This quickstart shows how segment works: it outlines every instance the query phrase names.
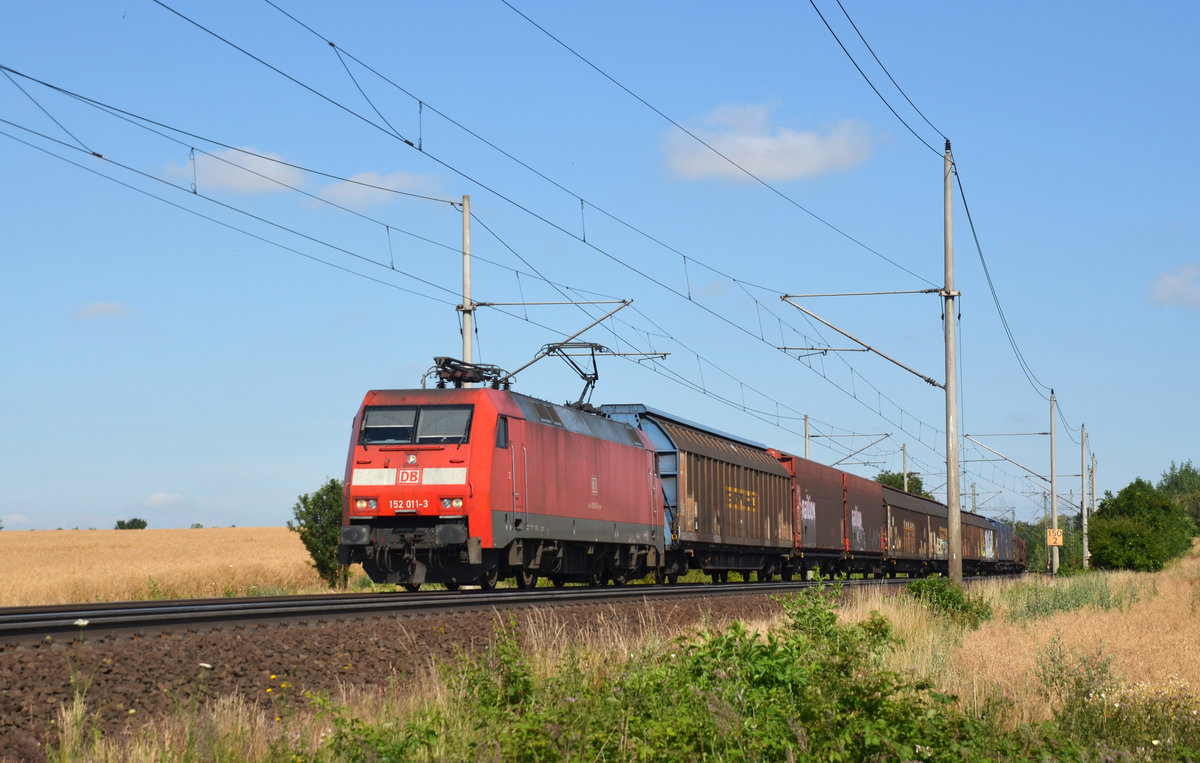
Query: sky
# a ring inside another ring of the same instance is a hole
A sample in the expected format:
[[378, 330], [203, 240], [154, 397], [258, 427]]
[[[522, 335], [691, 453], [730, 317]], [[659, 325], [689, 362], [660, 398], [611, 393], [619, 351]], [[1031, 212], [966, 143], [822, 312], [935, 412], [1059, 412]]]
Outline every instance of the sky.
[[[949, 138], [955, 165], [953, 223], [957, 325], [963, 508], [1026, 521], [1042, 517], [1051, 462], [1051, 422], [1061, 512], [1080, 502], [1082, 457], [1102, 494], [1199, 456], [1196, 330], [1200, 323], [1196, 53], [1196, 3], [1034, 2], [604, 2], [353, 3], [100, 0], [7, 4], [0, 30], [0, 258], [4, 298], [0, 303], [0, 520], [5, 530], [112, 527], [119, 518], [144, 517], [151, 527], [284, 525], [298, 497], [343, 474], [352, 418], [368, 389], [419, 387], [435, 356], [461, 357], [463, 196], [470, 197], [473, 301], [473, 360], [514, 370], [631, 300], [578, 338], [605, 346], [591, 403], [638, 402], [788, 452], [810, 457], [868, 477], [909, 466], [937, 496], [946, 495], [945, 393], [946, 368], [941, 299], [934, 292], [945, 285], [943, 147]], [[514, 390], [556, 402], [575, 401], [585, 385], [560, 357], [546, 357], [517, 374]], [[902, 369], [780, 299], [782, 294], [904, 293], [796, 298], [795, 303], [912, 370]]]

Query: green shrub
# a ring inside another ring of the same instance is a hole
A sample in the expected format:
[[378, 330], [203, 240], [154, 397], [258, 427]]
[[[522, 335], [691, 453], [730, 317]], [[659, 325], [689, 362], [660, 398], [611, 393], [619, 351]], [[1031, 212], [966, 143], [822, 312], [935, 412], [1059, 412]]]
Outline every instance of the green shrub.
[[313, 494], [301, 494], [293, 508], [295, 522], [288, 520], [288, 529], [298, 533], [302, 542], [311, 556], [313, 565], [320, 577], [333, 587], [345, 589], [348, 579], [348, 567], [338, 564], [337, 553], [342, 522], [343, 489], [342, 482], [336, 479], [330, 479]]
[[651, 645], [626, 657], [609, 658], [599, 669], [591, 656], [568, 649], [550, 676], [538, 678], [511, 628], [499, 630], [490, 647], [445, 672], [450, 717], [426, 711], [379, 726], [367, 726], [325, 703], [336, 731], [326, 740], [324, 752], [337, 759], [588, 760], [954, 760], [1019, 754], [1029, 740], [998, 729], [992, 722], [968, 717], [955, 710], [952, 698], [933, 692], [928, 682], [884, 668], [884, 657], [896, 639], [888, 622], [877, 613], [861, 624], [844, 624], [837, 621], [837, 588], [811, 589], [782, 599], [785, 623], [767, 634], [752, 633], [739, 623], [668, 644]]
[[982, 598], [968, 595], [962, 587], [953, 583], [950, 579], [939, 575], [927, 578], [915, 579], [906, 584], [904, 590], [906, 594], [915, 598], [925, 604], [930, 611], [939, 616], [943, 616], [960, 625], [973, 629], [991, 619], [993, 613], [990, 604]]

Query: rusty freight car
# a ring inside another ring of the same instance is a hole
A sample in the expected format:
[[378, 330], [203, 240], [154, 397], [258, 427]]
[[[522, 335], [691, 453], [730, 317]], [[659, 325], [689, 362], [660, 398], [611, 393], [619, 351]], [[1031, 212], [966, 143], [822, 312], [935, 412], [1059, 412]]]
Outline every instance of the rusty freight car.
[[768, 580], [777, 574], [790, 579], [795, 542], [791, 512], [791, 475], [763, 446], [638, 404], [603, 405], [600, 410], [611, 418], [643, 430], [656, 450], [659, 479], [663, 488], [665, 530], [667, 545], [663, 572], [669, 580], [690, 568], [704, 570], [717, 581], [726, 579], [731, 569], [747, 577], [756, 572], [760, 580]]

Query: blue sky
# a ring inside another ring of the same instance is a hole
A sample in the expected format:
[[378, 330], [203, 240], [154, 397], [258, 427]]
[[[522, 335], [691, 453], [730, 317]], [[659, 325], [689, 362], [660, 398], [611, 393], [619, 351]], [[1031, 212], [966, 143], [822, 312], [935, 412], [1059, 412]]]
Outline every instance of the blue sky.
[[[901, 444], [929, 488], [945, 493], [944, 398], [940, 390], [868, 353], [808, 354], [776, 348], [854, 346], [779, 299], [782, 294], [921, 290], [942, 285], [942, 144], [948, 136], [981, 250], [1029, 379], [1007, 341], [957, 188], [954, 219], [959, 321], [961, 429], [1042, 476], [1050, 474], [1048, 436], [1052, 389], [1056, 390], [1059, 492], [1080, 494], [1079, 426], [1086, 424], [1101, 493], [1197, 456], [1196, 343], [1200, 298], [1195, 30], [1200, 18], [1195, 4], [843, 2], [846, 12], [927, 123], [888, 80], [834, 1], [815, 5], [911, 132], [869, 87], [809, 3], [408, 3], [208, 2], [122, 2], [10, 4], [0, 25], [0, 199], [3, 251], [0, 519], [6, 529], [111, 527], [117, 519], [141, 515], [154, 527], [283, 525], [297, 496], [343, 473], [350, 421], [366, 389], [416, 387], [435, 355], [461, 356], [461, 212], [453, 204], [471, 196], [475, 300], [493, 303], [633, 299], [633, 304], [582, 337], [620, 352], [668, 352], [666, 359], [602, 358], [593, 402], [640, 402], [799, 454], [808, 414], [812, 458], [866, 475], [901, 468]], [[808, 298], [804, 306], [925, 375], [944, 380], [941, 309], [936, 295]], [[513, 369], [608, 311], [610, 306], [482, 307], [477, 313], [476, 360]], [[966, 441], [963, 503], [1025, 520], [1042, 515], [1042, 484]], [[558, 402], [577, 398], [582, 384], [559, 359], [546, 358], [518, 375], [516, 390]], [[755, 182], [696, 138], [764, 181]]]

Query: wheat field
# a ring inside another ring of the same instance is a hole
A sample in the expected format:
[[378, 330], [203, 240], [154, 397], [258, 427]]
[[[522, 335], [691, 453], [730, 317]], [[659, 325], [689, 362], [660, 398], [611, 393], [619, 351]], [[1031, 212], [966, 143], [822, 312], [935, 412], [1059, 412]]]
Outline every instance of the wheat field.
[[203, 598], [242, 595], [320, 592], [328, 590], [311, 565], [309, 554], [296, 534], [285, 527], [222, 528], [105, 530], [0, 531], [0, 556], [6, 563], [5, 585], [0, 588], [0, 606], [10, 606], [139, 600], [157, 598]]

